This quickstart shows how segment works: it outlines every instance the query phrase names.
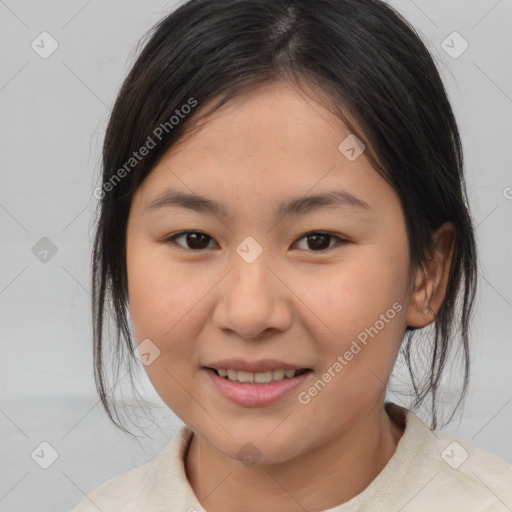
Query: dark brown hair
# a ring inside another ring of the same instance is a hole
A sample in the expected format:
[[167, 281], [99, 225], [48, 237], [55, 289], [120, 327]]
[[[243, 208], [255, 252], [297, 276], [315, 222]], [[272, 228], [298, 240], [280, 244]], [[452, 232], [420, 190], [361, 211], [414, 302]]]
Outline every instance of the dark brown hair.
[[[127, 308], [126, 229], [132, 196], [166, 151], [199, 121], [235, 96], [261, 83], [277, 80], [292, 80], [304, 89], [315, 89], [326, 106], [335, 112], [366, 146], [366, 154], [375, 168], [399, 194], [405, 216], [409, 240], [411, 269], [425, 268], [434, 231], [447, 221], [456, 229], [456, 241], [445, 300], [438, 312], [429, 341], [428, 371], [417, 377], [411, 366], [412, 342], [418, 331], [408, 327], [403, 348], [416, 398], [410, 407], [415, 409], [430, 395], [433, 427], [437, 427], [436, 400], [440, 379], [452, 350], [462, 349], [463, 385], [454, 413], [467, 393], [469, 374], [469, 323], [475, 294], [477, 268], [474, 234], [466, 196], [459, 131], [444, 87], [432, 57], [413, 28], [395, 10], [380, 0], [190, 0], [165, 17], [147, 35], [147, 40], [123, 84], [112, 111], [104, 140], [99, 210], [92, 259], [94, 361], [96, 385], [106, 412], [118, 427], [129, 433], [114, 417], [115, 405], [106, 383], [105, 352], [110, 347], [117, 376], [126, 362], [132, 379], [132, 365], [136, 360]], [[200, 106], [212, 106], [203, 116], [185, 115], [182, 105], [192, 105], [191, 99]], [[146, 156], [136, 161], [130, 160], [141, 147], [149, 145], [148, 136], [156, 143]], [[104, 336], [109, 314], [114, 322], [115, 336], [107, 341]]]

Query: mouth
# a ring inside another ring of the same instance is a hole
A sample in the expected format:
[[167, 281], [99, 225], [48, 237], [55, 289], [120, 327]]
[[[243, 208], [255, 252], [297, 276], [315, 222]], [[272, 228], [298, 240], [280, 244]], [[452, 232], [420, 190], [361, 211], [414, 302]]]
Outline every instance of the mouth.
[[237, 370], [230, 368], [225, 368], [203, 367], [208, 371], [213, 372], [216, 376], [228, 381], [243, 384], [249, 384], [270, 385], [277, 382], [293, 379], [307, 373], [312, 372], [312, 369], [308, 368], [285, 369], [281, 368], [259, 372], [254, 372], [242, 370]]
[[206, 362], [208, 363], [201, 367], [202, 372], [207, 378], [205, 382], [213, 386], [212, 390], [231, 402], [244, 407], [264, 407], [285, 400], [291, 400], [294, 391], [308, 384], [314, 376], [314, 369], [305, 366], [292, 364], [278, 359], [263, 359], [256, 361], [232, 358]]

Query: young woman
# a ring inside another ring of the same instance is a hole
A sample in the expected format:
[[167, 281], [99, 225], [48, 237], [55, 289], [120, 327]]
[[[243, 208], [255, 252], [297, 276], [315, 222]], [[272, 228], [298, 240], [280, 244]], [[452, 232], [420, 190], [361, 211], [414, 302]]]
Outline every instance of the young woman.
[[[473, 229], [466, 199], [459, 134], [448, 99], [432, 58], [412, 28], [394, 10], [379, 0], [190, 0], [157, 24], [119, 93], [105, 137], [102, 186], [94, 192], [101, 201], [93, 258], [95, 362], [98, 390], [109, 416], [114, 420], [104, 366], [106, 354], [114, 348], [116, 364], [141, 362], [157, 392], [184, 424], [155, 460], [110, 479], [84, 499], [74, 511], [353, 511], [500, 511], [512, 507], [512, 468], [499, 457], [429, 427], [411, 411], [385, 400], [387, 383], [401, 347], [405, 347], [417, 405], [429, 398], [432, 406], [432, 427], [437, 427], [436, 390], [453, 350], [462, 351], [464, 364], [461, 404], [468, 383], [468, 331], [476, 283], [476, 255]], [[105, 339], [104, 330], [110, 311], [116, 320], [117, 339]], [[410, 362], [415, 350], [425, 357], [424, 374], [417, 375]]]

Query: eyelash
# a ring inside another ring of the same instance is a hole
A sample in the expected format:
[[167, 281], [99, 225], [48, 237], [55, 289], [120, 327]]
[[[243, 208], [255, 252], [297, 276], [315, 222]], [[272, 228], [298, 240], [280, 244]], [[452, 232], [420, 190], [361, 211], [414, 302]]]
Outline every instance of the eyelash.
[[[311, 231], [306, 233], [296, 240], [299, 241], [308, 237], [312, 235], [320, 235], [328, 237], [332, 239], [336, 239], [337, 243], [330, 247], [316, 251], [301, 249], [307, 252], [318, 253], [325, 253], [333, 249], [338, 246], [348, 243], [348, 241], [338, 236], [328, 232], [322, 231]], [[203, 232], [199, 231], [187, 230], [189, 231], [183, 231], [169, 237], [162, 241], [167, 244], [171, 244], [185, 251], [202, 252], [208, 248], [200, 249], [192, 249], [184, 247], [177, 243], [176, 240], [180, 237], [185, 236], [189, 234], [197, 234], [204, 235], [211, 240], [213, 240], [213, 238]]]

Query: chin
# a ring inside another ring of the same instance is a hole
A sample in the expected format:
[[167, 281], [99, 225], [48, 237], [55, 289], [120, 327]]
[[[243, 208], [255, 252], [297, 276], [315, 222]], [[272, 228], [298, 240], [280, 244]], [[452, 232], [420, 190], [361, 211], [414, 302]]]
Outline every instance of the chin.
[[[299, 446], [302, 436], [298, 436], [296, 440], [287, 429], [283, 429], [278, 433], [279, 427], [269, 435], [267, 434], [273, 429], [262, 428], [257, 430], [253, 425], [252, 430], [248, 428], [240, 429], [239, 434], [235, 431], [231, 430], [232, 437], [224, 433], [220, 438], [215, 438], [210, 435], [202, 438], [217, 451], [230, 459], [242, 462], [246, 467], [251, 467], [256, 464], [263, 465], [272, 465], [286, 462], [300, 456], [303, 452]], [[200, 432], [195, 431], [198, 435], [202, 436]]]

